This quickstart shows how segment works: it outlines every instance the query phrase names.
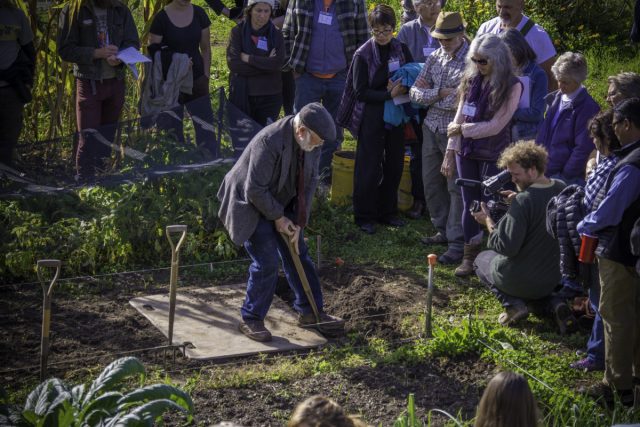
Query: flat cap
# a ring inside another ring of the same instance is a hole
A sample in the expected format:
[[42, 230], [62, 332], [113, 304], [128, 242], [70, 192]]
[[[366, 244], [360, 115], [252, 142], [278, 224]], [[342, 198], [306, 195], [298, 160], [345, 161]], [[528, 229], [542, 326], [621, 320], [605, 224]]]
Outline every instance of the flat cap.
[[303, 125], [318, 135], [323, 141], [332, 141], [336, 139], [336, 127], [332, 117], [322, 104], [314, 102], [306, 105], [299, 111], [298, 115]]

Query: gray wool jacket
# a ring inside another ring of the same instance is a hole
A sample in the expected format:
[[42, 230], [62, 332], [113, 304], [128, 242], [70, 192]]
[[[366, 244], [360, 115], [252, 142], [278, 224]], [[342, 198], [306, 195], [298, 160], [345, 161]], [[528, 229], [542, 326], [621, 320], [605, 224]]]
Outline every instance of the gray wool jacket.
[[[292, 162], [297, 160], [294, 155], [294, 148], [297, 143], [294, 138], [293, 127], [293, 116], [287, 116], [265, 127], [252, 139], [235, 165], [225, 176], [217, 195], [221, 203], [218, 215], [235, 245], [241, 245], [251, 237], [257, 226], [260, 217], [273, 221], [283, 216], [286, 207], [296, 195], [295, 178], [291, 176]], [[304, 154], [304, 175], [307, 218], [309, 218], [313, 196], [318, 182], [318, 170], [321, 150], [319, 148]]]

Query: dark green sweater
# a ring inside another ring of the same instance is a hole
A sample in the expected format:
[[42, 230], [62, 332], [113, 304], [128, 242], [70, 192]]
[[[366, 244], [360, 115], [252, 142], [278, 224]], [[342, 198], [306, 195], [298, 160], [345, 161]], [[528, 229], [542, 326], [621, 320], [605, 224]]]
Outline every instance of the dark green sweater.
[[501, 254], [494, 258], [491, 264], [491, 273], [496, 287], [507, 294], [524, 299], [538, 299], [548, 295], [560, 283], [561, 277], [559, 266], [559, 244], [546, 232], [546, 207], [549, 200], [561, 192], [565, 185], [561, 182], [553, 180], [549, 185], [534, 184], [518, 194], [514, 199], [508, 212], [498, 223], [495, 229], [489, 236], [488, 247]]

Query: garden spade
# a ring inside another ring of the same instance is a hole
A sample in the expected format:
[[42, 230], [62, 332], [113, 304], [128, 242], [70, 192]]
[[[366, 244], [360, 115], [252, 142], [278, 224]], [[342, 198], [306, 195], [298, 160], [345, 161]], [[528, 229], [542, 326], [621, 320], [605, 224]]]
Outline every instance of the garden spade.
[[427, 257], [429, 267], [428, 274], [428, 284], [426, 305], [425, 318], [425, 338], [432, 338], [432, 302], [434, 286], [433, 285], [433, 270], [436, 263], [437, 257], [435, 254], [429, 254]]
[[[181, 246], [186, 236], [187, 226], [185, 225], [170, 225], [166, 227], [166, 234], [171, 247], [171, 264], [170, 287], [170, 297], [169, 316], [168, 335], [169, 345], [172, 345], [173, 331], [175, 312], [176, 294], [177, 280], [178, 276], [179, 252]], [[171, 235], [177, 233], [182, 233], [176, 244], [172, 238]]]
[[319, 312], [305, 272], [303, 267], [299, 256], [295, 248], [288, 235], [284, 233], [281, 233], [282, 238], [283, 238], [287, 245], [292, 259], [301, 282], [306, 295], [308, 299], [316, 319], [316, 323], [320, 323], [320, 314]]
[[[44, 382], [46, 375], [46, 368], [49, 350], [50, 321], [51, 313], [51, 298], [54, 285], [60, 273], [61, 267], [61, 261], [54, 259], [37, 260], [37, 275], [43, 291], [43, 314], [41, 338], [40, 380]], [[43, 276], [43, 270], [47, 268], [55, 269], [55, 273], [48, 287]]]

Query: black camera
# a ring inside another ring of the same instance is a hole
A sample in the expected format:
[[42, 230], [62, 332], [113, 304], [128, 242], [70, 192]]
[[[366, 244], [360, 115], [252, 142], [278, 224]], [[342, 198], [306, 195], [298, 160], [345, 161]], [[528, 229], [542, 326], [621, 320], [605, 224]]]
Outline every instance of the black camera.
[[[509, 204], [503, 201], [499, 193], [507, 183], [511, 182], [511, 174], [506, 170], [498, 174], [490, 177], [481, 182], [479, 181], [461, 178], [456, 179], [455, 183], [459, 186], [463, 186], [471, 188], [481, 188], [486, 196], [492, 198], [487, 202], [487, 206], [490, 216], [494, 222], [498, 222], [509, 209]], [[478, 200], [474, 200], [469, 208], [470, 212], [475, 213], [481, 211], [481, 202]]]

